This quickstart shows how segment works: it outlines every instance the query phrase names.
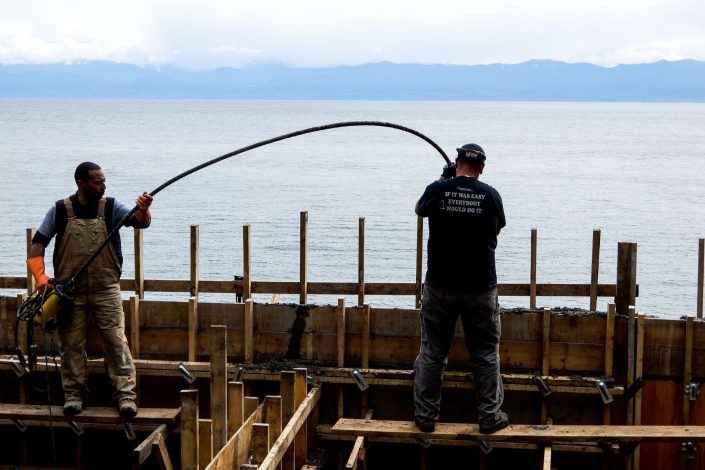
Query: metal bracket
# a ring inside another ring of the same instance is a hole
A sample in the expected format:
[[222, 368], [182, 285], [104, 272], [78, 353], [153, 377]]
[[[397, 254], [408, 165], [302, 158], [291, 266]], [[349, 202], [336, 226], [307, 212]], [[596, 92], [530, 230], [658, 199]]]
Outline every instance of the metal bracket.
[[417, 438], [416, 440], [422, 448], [427, 449], [432, 445], [432, 443], [429, 439], [423, 438]]
[[690, 460], [695, 459], [697, 449], [698, 445], [696, 442], [683, 442], [681, 445], [681, 451], [686, 459]]
[[244, 375], [245, 370], [244, 366], [240, 365], [237, 365], [234, 372], [233, 381], [236, 382], [242, 382]]
[[487, 455], [493, 451], [494, 449], [487, 441], [483, 440], [479, 440], [478, 442], [481, 450], [485, 455]]
[[20, 378], [24, 376], [25, 372], [24, 368], [17, 362], [12, 362], [10, 363], [15, 374], [17, 378]]
[[550, 387], [546, 383], [540, 375], [536, 375], [532, 378], [536, 384], [544, 397], [546, 397], [552, 394], [552, 391]]
[[358, 387], [361, 391], [366, 391], [369, 387], [369, 385], [362, 374], [358, 369], [352, 369], [351, 374], [355, 380]]
[[16, 426], [20, 433], [24, 433], [28, 428], [26, 424], [19, 418], [15, 418], [14, 421], [15, 426]]
[[81, 436], [84, 432], [83, 428], [75, 421], [69, 421], [69, 426], [71, 429], [76, 435], [77, 436]]
[[184, 379], [190, 384], [192, 384], [196, 379], [196, 378], [186, 367], [182, 361], [177, 367], [178, 370], [181, 374]]
[[600, 380], [596, 382], [596, 386], [598, 389], [599, 393], [604, 405], [611, 404], [614, 400], [609, 390], [605, 381], [604, 380]]
[[699, 398], [700, 394], [700, 384], [696, 382], [692, 382], [685, 385], [685, 393], [690, 401], [695, 401]]
[[124, 423], [124, 428], [126, 436], [129, 441], [134, 441], [137, 437], [136, 433], [133, 426], [131, 422], [128, 422]]

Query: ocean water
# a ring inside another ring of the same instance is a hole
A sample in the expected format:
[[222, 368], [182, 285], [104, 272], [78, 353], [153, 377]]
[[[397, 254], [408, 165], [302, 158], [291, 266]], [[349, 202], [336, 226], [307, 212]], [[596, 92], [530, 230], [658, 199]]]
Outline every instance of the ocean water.
[[[37, 227], [53, 202], [75, 191], [72, 173], [79, 162], [89, 160], [101, 164], [107, 176], [108, 194], [132, 207], [136, 194], [152, 189], [190, 167], [249, 144], [306, 127], [348, 120], [381, 120], [412, 127], [433, 139], [452, 157], [455, 147], [472, 141], [483, 146], [489, 158], [482, 179], [497, 188], [503, 197], [508, 226], [500, 234], [497, 255], [498, 278], [504, 283], [529, 281], [530, 228], [538, 228], [538, 282], [589, 283], [592, 229], [602, 229], [600, 282], [615, 282], [618, 241], [638, 242], [638, 311], [673, 318], [696, 312], [697, 239], [705, 237], [705, 104], [573, 103], [125, 100], [0, 100], [0, 275], [22, 275], [25, 271], [25, 227]], [[416, 217], [412, 208], [427, 184], [436, 179], [445, 163], [430, 145], [411, 135], [387, 128], [348, 128], [307, 135], [254, 150], [198, 172], [160, 192], [154, 203], [152, 227], [144, 233], [146, 278], [189, 278], [189, 225], [200, 224], [201, 279], [229, 279], [242, 273], [242, 225], [251, 224], [253, 279], [298, 281], [299, 212], [309, 211], [309, 280], [356, 282], [358, 218], [366, 217], [366, 281], [415, 281]], [[588, 307], [588, 299], [539, 297], [539, 306]], [[131, 228], [123, 230], [126, 278], [134, 274]], [[373, 305], [413, 307], [413, 297], [368, 298]], [[528, 298], [501, 297], [503, 306], [528, 306]], [[310, 301], [332, 303], [335, 299], [311, 296]], [[598, 308], [603, 310], [610, 299], [600, 298]], [[283, 296], [282, 301], [296, 301], [297, 297]], [[464, 247], [459, 233], [458, 250]]]

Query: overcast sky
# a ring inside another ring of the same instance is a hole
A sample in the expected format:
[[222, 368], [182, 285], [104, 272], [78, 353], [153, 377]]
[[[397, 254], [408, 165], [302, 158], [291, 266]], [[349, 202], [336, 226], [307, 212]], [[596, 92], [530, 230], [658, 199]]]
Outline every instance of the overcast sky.
[[467, 0], [463, 1], [331, 0], [224, 0], [220, 1], [192, 0], [71, 0], [0, 0], [0, 63], [35, 63], [104, 60], [157, 65], [171, 64], [196, 69], [224, 66], [238, 67], [252, 63], [281, 62], [291, 66], [322, 67], [373, 62], [467, 64], [516, 63], [532, 59], [549, 59], [607, 65], [686, 59], [705, 60], [705, 0]]

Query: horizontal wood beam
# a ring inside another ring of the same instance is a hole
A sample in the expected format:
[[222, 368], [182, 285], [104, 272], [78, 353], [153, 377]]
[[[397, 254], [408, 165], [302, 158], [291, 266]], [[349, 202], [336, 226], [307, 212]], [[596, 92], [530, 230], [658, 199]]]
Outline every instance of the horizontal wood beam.
[[705, 426], [615, 426], [593, 425], [512, 425], [491, 435], [480, 434], [478, 424], [448, 423], [437, 423], [434, 433], [423, 433], [416, 427], [414, 422], [341, 418], [331, 429], [331, 433], [348, 434], [359, 436], [387, 436], [449, 440], [523, 441], [528, 442], [635, 442], [643, 441], [658, 442], [689, 441], [705, 441]]
[[[26, 422], [39, 421], [75, 421], [79, 423], [123, 423], [124, 421], [119, 415], [117, 409], [112, 407], [93, 407], [85, 408], [80, 414], [73, 416], [64, 416], [62, 406], [52, 406], [51, 410], [45, 405], [0, 404], [0, 419], [11, 419], [19, 418]], [[175, 422], [179, 416], [179, 409], [153, 408], [140, 408], [138, 415], [129, 421], [134, 424], [170, 424]]]
[[[552, 448], [553, 452], [567, 452], [590, 453], [602, 454], [604, 452], [601, 446], [596, 442], [582, 442], [580, 443], [566, 443], [552, 444]], [[334, 433], [331, 432], [332, 425], [328, 424], [321, 424], [317, 426], [317, 438], [324, 441], [349, 442], [356, 442], [359, 437], [354, 435]], [[521, 450], [532, 450], [543, 449], [544, 443], [516, 442], [492, 442], [492, 448], [499, 448]], [[385, 436], [366, 436], [366, 441], [373, 443], [413, 444], [417, 446], [419, 442], [417, 438]], [[457, 447], [478, 447], [480, 444], [478, 440], [447, 440], [437, 439], [431, 435], [429, 441], [434, 445]]]
[[[545, 296], [590, 297], [591, 284], [551, 283], [536, 284], [536, 296]], [[364, 287], [365, 295], [416, 295], [416, 282], [365, 282]], [[358, 295], [360, 284], [356, 282], [331, 282], [307, 281], [308, 294], [327, 295]], [[191, 280], [181, 279], [144, 279], [144, 291], [154, 292], [190, 293], [192, 285]], [[260, 281], [252, 280], [252, 293], [261, 293], [298, 294], [300, 290], [299, 281]], [[243, 293], [243, 280], [199, 280], [199, 293]], [[531, 284], [520, 283], [498, 284], [498, 295], [503, 296], [529, 296]], [[18, 276], [0, 276], [0, 289], [26, 289], [26, 278]], [[597, 284], [597, 297], [614, 297], [616, 293], [616, 284]], [[120, 280], [121, 291], [134, 291], [134, 279], [124, 278]]]

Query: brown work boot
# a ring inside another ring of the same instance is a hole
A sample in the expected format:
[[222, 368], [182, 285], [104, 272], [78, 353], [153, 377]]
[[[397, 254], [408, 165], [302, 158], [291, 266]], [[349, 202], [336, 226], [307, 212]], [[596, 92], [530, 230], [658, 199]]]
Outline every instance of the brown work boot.
[[122, 418], [127, 419], [133, 418], [137, 414], [138, 410], [136, 403], [132, 397], [122, 397], [118, 399], [118, 406], [119, 414]]
[[81, 413], [82, 409], [82, 402], [80, 398], [70, 397], [67, 398], [63, 407], [63, 414], [67, 416], [72, 416]]

